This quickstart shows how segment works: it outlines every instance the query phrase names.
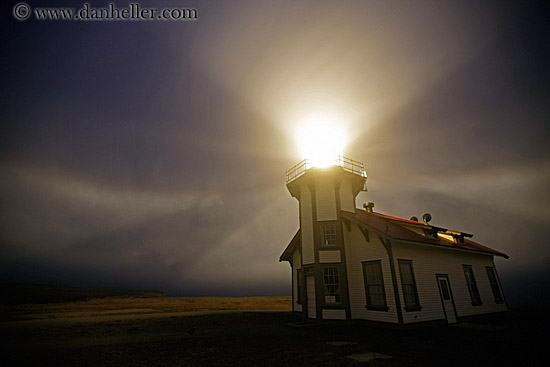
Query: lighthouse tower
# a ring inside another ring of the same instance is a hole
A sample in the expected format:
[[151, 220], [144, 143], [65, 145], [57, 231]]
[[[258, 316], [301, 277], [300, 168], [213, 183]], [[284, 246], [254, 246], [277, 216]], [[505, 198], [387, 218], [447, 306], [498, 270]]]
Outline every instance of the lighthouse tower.
[[299, 251], [299, 258], [295, 259], [293, 266], [296, 270], [293, 281], [299, 291], [295, 302], [301, 304], [304, 317], [318, 319], [350, 319], [350, 313], [345, 250], [343, 235], [343, 222], [341, 211], [355, 213], [355, 199], [359, 192], [366, 190], [366, 182], [367, 176], [362, 163], [339, 155], [332, 164], [325, 167], [314, 166], [307, 158], [287, 171], [287, 187], [291, 195], [299, 201], [300, 231], [294, 240]]

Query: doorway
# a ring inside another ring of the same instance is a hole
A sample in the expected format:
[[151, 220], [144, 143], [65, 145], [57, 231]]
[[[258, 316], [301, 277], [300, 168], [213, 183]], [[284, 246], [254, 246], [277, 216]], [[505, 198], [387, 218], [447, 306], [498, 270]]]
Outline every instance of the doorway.
[[436, 276], [443, 308], [444, 313], [448, 323], [451, 324], [457, 322], [456, 314], [455, 305], [450, 285], [449, 279], [447, 274], [437, 274]]

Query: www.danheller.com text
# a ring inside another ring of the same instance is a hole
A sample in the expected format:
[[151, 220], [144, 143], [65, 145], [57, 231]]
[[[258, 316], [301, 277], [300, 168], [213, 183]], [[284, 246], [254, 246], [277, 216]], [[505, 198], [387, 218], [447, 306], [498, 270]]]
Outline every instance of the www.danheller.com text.
[[72, 20], [87, 21], [110, 20], [194, 20], [198, 19], [198, 10], [194, 8], [165, 8], [161, 9], [150, 7], [142, 7], [140, 3], [131, 3], [126, 7], [119, 8], [113, 3], [109, 3], [107, 7], [93, 7], [88, 3], [84, 3], [82, 7], [78, 9], [72, 8], [51, 8], [45, 7], [33, 8], [27, 3], [22, 2], [15, 5], [13, 9], [13, 16], [18, 20], [24, 21], [28, 19], [32, 16], [37, 20]]

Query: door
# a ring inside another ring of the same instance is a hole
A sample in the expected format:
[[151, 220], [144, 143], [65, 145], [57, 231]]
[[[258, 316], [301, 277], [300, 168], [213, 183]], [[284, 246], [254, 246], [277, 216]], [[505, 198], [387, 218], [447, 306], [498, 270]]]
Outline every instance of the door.
[[454, 301], [452, 294], [448, 277], [448, 275], [436, 275], [439, 288], [442, 303], [444, 312], [448, 323], [457, 323]]
[[307, 311], [307, 317], [310, 318], [316, 318], [316, 310], [315, 287], [315, 277], [313, 276], [307, 276], [306, 279]]

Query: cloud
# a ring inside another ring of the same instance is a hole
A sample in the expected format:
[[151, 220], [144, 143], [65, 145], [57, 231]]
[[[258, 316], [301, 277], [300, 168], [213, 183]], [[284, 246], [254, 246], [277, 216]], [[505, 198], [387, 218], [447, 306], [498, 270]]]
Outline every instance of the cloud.
[[[8, 218], [10, 230], [30, 242], [40, 242], [51, 236], [56, 240], [63, 242], [82, 240], [92, 236], [97, 232], [106, 232], [124, 230], [138, 226], [156, 217], [169, 215], [187, 211], [204, 211], [216, 204], [221, 199], [214, 193], [190, 191], [171, 192], [147, 191], [125, 187], [114, 187], [98, 184], [67, 173], [35, 168], [16, 167], [9, 170], [5, 169], [2, 191], [6, 194], [6, 206], [14, 206]], [[29, 203], [17, 202], [8, 198], [26, 197]]]
[[[288, 198], [287, 203], [293, 201], [284, 191], [284, 186], [231, 193], [227, 189], [216, 192], [180, 190], [176, 192], [145, 191], [140, 188], [108, 186], [60, 170], [15, 167], [4, 169], [8, 174], [3, 177], [1, 189], [4, 197], [2, 231], [5, 270], [17, 268], [23, 258], [46, 273], [38, 279], [60, 282], [62, 278], [67, 279], [59, 270], [74, 274], [70, 279], [74, 282], [92, 281], [94, 274], [98, 275], [97, 282], [104, 284], [141, 284], [148, 287], [161, 286], [164, 291], [186, 293], [192, 291], [202, 293], [201, 284], [212, 292], [225, 287], [241, 292], [265, 293], [261, 285], [269, 284], [268, 289], [279, 289], [288, 279], [287, 265], [278, 262], [278, 257], [297, 224], [283, 220], [282, 212], [297, 217], [295, 208], [281, 202], [280, 198]], [[104, 279], [108, 273], [114, 280]]]
[[550, 202], [550, 161], [545, 161], [522, 165], [490, 166], [484, 169], [474, 169], [470, 171], [455, 173], [451, 172], [440, 176], [436, 175], [410, 176], [416, 187], [421, 187], [434, 192], [440, 192], [446, 195], [455, 197], [467, 203], [475, 203], [495, 209], [514, 217], [519, 217], [541, 223], [548, 223], [550, 219], [547, 203]]
[[24, 279], [156, 288], [178, 294], [247, 294], [289, 291], [289, 267], [277, 259], [298, 227], [298, 205], [285, 189], [284, 172], [301, 159], [293, 138], [304, 116], [312, 112], [336, 114], [344, 123], [344, 134], [350, 138], [344, 154], [365, 162], [369, 177], [369, 192], [360, 194], [358, 201], [376, 201], [375, 210], [406, 217], [430, 211], [438, 224], [475, 233], [476, 239], [513, 255], [507, 269], [527, 267], [544, 257], [548, 194], [547, 84], [540, 49], [544, 32], [529, 26], [537, 15], [531, 7], [466, 2], [442, 4], [395, 2], [279, 2], [240, 1], [200, 5], [201, 20], [190, 24], [132, 24], [113, 22], [46, 28], [38, 24], [8, 24], [7, 48], [6, 92], [2, 102], [0, 231], [3, 276]]

